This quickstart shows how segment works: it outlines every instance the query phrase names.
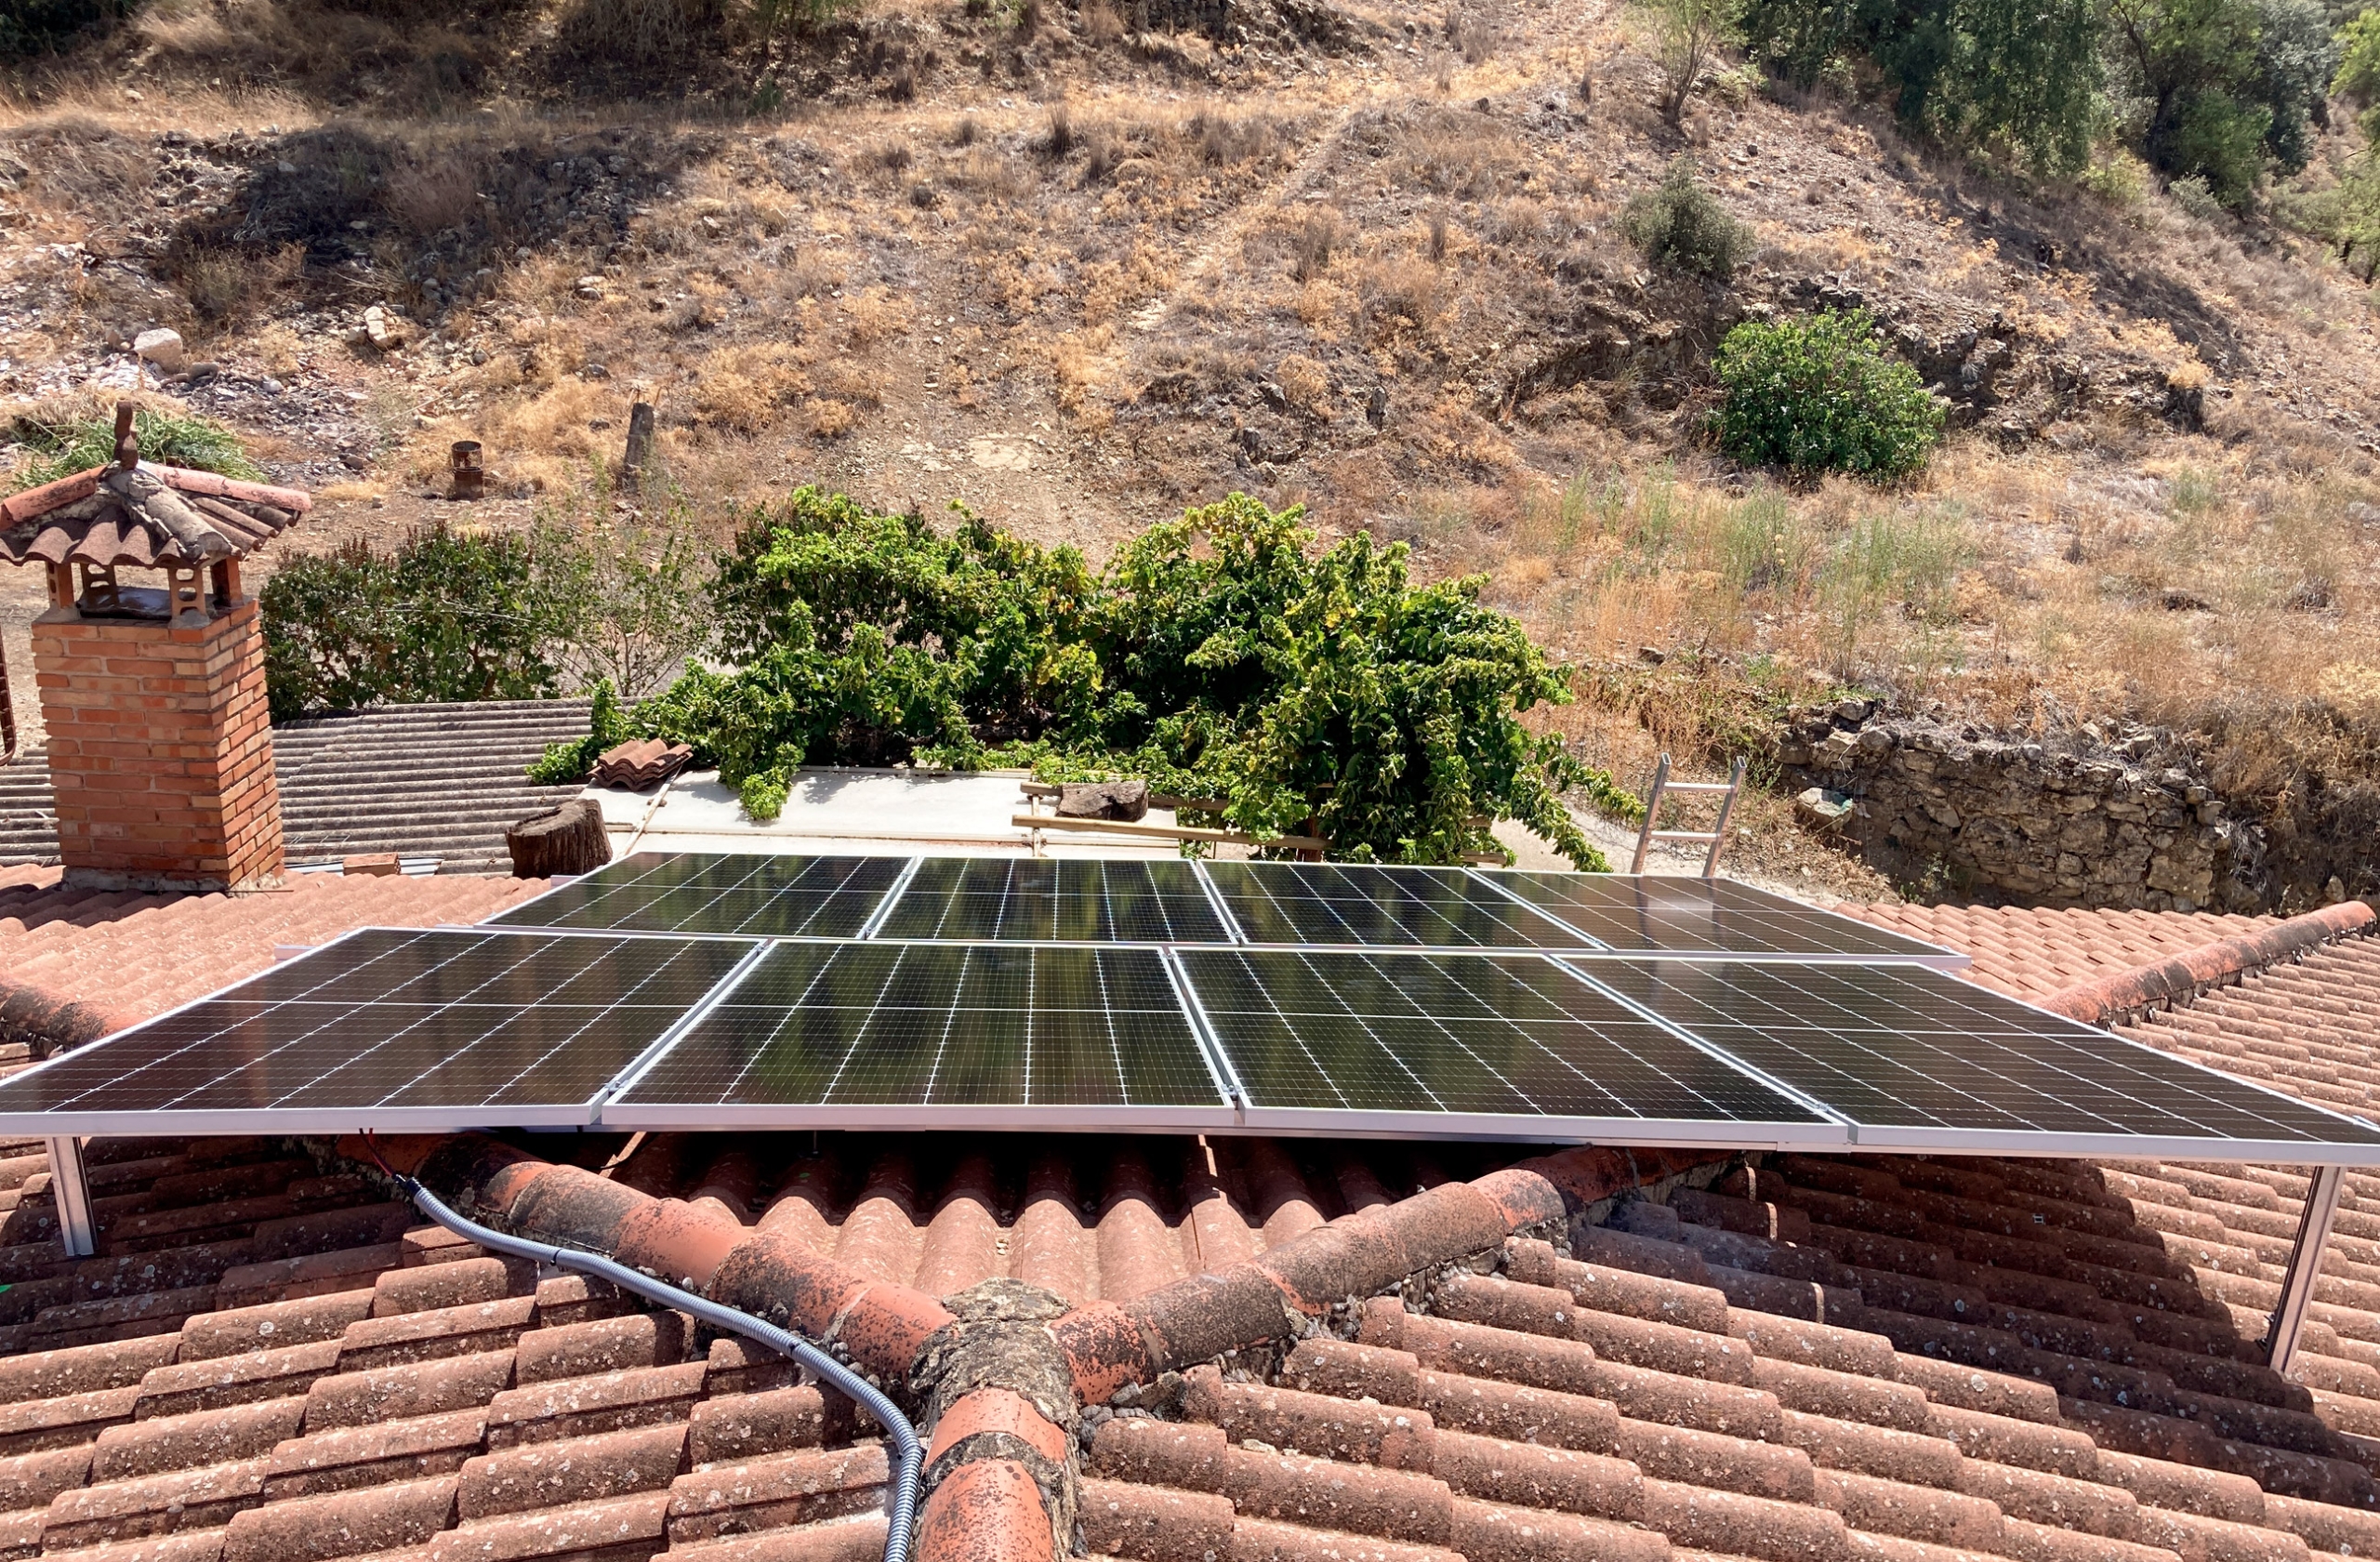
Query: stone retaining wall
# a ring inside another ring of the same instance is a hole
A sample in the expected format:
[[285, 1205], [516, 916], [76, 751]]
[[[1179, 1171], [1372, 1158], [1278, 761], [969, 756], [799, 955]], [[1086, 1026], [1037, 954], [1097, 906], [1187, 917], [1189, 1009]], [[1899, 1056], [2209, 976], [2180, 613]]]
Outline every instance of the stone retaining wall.
[[1855, 840], [1870, 865], [1897, 879], [1964, 897], [2056, 907], [2262, 911], [2263, 830], [2229, 815], [2206, 781], [2149, 734], [2119, 743], [2049, 744], [1985, 732], [1939, 718], [1886, 715], [1863, 699], [1793, 711], [1781, 736], [1776, 759], [1806, 822]]

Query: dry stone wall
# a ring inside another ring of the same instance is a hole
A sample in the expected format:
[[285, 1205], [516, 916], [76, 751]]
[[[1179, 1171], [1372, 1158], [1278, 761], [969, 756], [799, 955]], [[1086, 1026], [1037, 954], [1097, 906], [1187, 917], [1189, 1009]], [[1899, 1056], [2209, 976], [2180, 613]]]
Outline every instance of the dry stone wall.
[[1891, 877], [1959, 897], [2051, 907], [2263, 910], [2261, 828], [2232, 817], [2209, 785], [2152, 733], [2109, 742], [2082, 737], [2053, 744], [1987, 732], [1939, 716], [1884, 715], [1869, 700], [1849, 699], [1792, 712], [1777, 752], [1778, 762], [1805, 822], [1857, 841], [1864, 859]]

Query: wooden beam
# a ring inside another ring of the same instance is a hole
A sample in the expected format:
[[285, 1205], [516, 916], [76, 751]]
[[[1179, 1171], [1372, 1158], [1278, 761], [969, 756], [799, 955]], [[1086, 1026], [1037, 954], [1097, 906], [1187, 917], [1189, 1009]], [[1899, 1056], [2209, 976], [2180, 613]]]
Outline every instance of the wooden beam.
[[1028, 828], [1104, 832], [1144, 839], [1163, 839], [1243, 845], [1258, 849], [1276, 850], [1327, 851], [1329, 842], [1317, 837], [1301, 836], [1263, 840], [1235, 832], [1172, 826], [1087, 819], [1077, 819], [1031, 814], [1012, 814], [1012, 824]]

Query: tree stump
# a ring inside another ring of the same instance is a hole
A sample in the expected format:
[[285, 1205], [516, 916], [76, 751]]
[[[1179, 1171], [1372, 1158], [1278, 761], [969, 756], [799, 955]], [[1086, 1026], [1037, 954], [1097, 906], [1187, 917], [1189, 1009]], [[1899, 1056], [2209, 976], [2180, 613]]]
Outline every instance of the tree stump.
[[655, 428], [655, 409], [652, 404], [639, 399], [631, 406], [624, 454], [623, 470], [627, 472], [641, 472], [650, 460]]
[[1148, 789], [1145, 782], [1135, 780], [1105, 783], [1070, 783], [1062, 785], [1061, 797], [1055, 812], [1061, 817], [1130, 822], [1144, 819], [1148, 810]]
[[601, 867], [611, 862], [611, 851], [600, 804], [583, 797], [533, 815], [507, 829], [506, 838], [516, 877], [527, 879], [581, 875]]

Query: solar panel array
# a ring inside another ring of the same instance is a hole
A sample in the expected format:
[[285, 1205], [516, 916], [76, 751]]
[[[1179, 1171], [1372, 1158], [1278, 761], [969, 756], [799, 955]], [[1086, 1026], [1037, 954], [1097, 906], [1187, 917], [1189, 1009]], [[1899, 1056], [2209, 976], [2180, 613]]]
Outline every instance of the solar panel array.
[[1935, 968], [1957, 957], [1733, 883], [1357, 865], [645, 855], [628, 859], [471, 930], [364, 931], [184, 1009], [0, 1082], [0, 1132], [326, 1132], [356, 1127], [1146, 1129], [1496, 1137], [1560, 1142], [2114, 1154], [2380, 1164], [2380, 1131], [1989, 992]]
[[357, 1127], [584, 1126], [588, 1103], [631, 1067], [750, 953], [752, 946], [717, 940], [367, 930], [231, 989], [0, 1082], [0, 1115], [47, 1132], [324, 1132]]

